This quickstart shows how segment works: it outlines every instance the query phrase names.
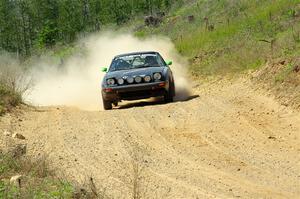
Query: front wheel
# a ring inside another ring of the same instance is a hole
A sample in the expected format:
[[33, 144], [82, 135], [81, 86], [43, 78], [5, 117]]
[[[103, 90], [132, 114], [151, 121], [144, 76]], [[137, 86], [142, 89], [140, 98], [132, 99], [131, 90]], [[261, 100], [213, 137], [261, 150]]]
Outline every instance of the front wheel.
[[175, 101], [173, 100], [173, 96], [170, 91], [168, 93], [167, 91], [165, 95], [164, 96], [164, 100], [167, 104], [168, 103]]
[[112, 103], [109, 101], [107, 101], [103, 99], [103, 104], [104, 110], [111, 110], [112, 108]]
[[165, 93], [164, 97], [164, 101], [167, 103], [173, 102], [174, 101], [173, 97], [174, 99], [174, 93], [175, 87], [174, 89], [174, 84], [172, 81], [170, 84], [169, 90]]

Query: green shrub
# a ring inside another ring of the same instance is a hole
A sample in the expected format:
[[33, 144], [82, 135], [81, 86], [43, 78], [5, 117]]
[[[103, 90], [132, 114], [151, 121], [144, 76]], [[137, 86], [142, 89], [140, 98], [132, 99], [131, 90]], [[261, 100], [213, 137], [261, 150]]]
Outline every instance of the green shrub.
[[22, 100], [23, 95], [27, 93], [32, 87], [32, 80], [26, 71], [25, 67], [17, 57], [11, 54], [2, 52], [0, 54], [0, 113], [4, 114], [3, 113], [22, 103], [23, 99]]
[[17, 92], [6, 86], [0, 84], [0, 115], [4, 113], [14, 107], [18, 105], [22, 102], [22, 98], [21, 94]]

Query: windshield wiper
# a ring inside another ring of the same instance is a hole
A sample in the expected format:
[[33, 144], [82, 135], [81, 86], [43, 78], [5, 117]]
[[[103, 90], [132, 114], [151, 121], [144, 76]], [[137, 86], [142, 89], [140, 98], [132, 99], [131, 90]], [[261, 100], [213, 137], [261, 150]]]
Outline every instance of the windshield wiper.
[[132, 69], [137, 68], [145, 68], [150, 66], [139, 65], [141, 66], [132, 67], [134, 68]]
[[155, 67], [161, 67], [158, 65], [142, 65], [134, 67], [135, 68], [142, 68]]

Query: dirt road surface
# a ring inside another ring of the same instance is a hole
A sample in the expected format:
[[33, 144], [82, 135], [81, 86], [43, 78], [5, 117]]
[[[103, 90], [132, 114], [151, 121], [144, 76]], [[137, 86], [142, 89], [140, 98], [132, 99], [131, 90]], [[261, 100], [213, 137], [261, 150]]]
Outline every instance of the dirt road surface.
[[108, 111], [98, 111], [90, 112], [68, 107], [52, 107], [30, 108], [26, 109], [14, 119], [10, 125], [11, 131], [22, 133], [26, 137], [28, 145], [28, 154], [36, 156], [47, 153], [52, 165], [61, 175], [81, 183], [87, 183], [91, 176], [99, 192], [111, 198], [133, 198], [134, 194], [144, 198], [300, 198], [300, 113], [279, 104], [261, 92], [253, 89], [248, 81], [239, 80], [232, 82], [215, 81], [215, 83], [201, 84], [194, 88], [193, 95], [197, 95], [186, 101], [165, 104], [149, 102], [142, 102], [122, 104], [119, 109]]

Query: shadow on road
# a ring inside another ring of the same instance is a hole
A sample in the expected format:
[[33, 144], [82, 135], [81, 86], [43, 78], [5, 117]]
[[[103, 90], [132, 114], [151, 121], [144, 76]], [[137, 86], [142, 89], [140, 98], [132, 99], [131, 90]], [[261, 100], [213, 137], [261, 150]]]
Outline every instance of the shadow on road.
[[[118, 106], [117, 109], [127, 109], [135, 107], [155, 106], [158, 105], [166, 104], [163, 99], [164, 98], [153, 98], [146, 100], [142, 100], [130, 102], [125, 102], [125, 103]], [[192, 95], [182, 99], [175, 99], [174, 102], [184, 102], [192, 100], [201, 96], [197, 95]]]

